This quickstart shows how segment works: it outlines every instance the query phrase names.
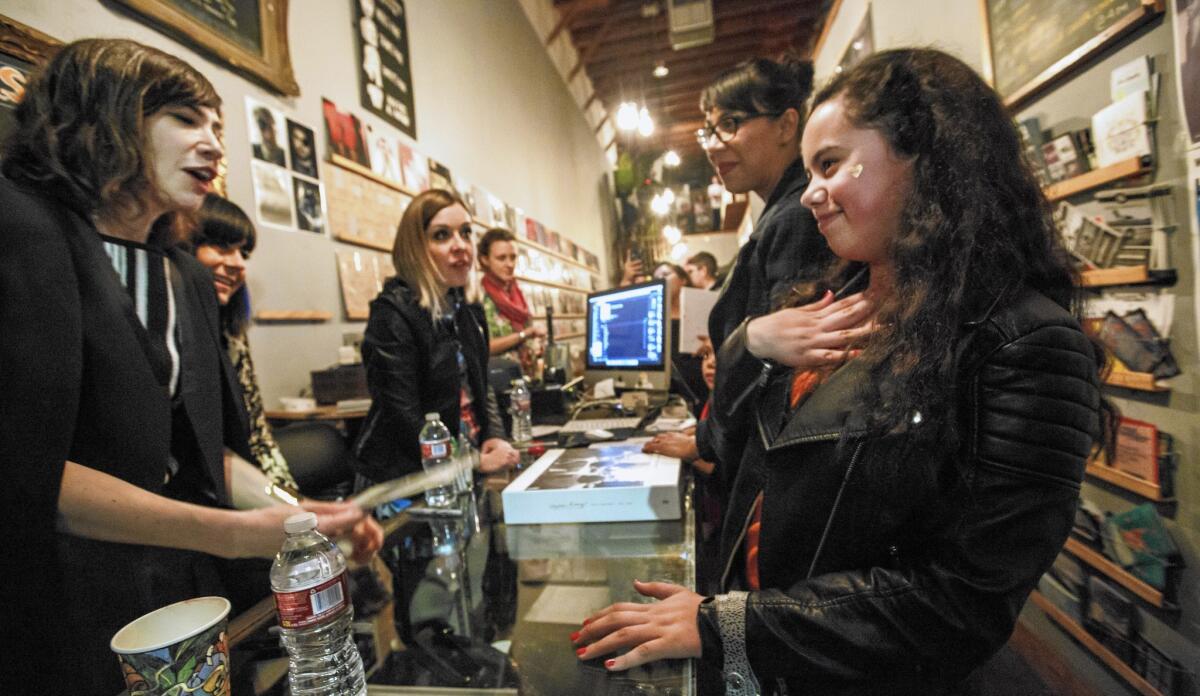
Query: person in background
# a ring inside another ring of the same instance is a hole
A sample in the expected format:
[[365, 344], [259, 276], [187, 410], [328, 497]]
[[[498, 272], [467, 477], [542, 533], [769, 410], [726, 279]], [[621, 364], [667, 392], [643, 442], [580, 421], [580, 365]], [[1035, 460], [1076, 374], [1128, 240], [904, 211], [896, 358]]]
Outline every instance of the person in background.
[[722, 229], [722, 207], [725, 188], [718, 177], [715, 175], [711, 177], [711, 181], [706, 191], [712, 222], [712, 231], [718, 231]]
[[222, 344], [235, 372], [243, 404], [249, 419], [249, 449], [252, 456], [251, 462], [257, 465], [272, 483], [292, 491], [298, 491], [298, 487], [276, 442], [266, 418], [246, 333], [250, 318], [249, 292], [246, 286], [246, 263], [256, 244], [256, 231], [250, 219], [240, 207], [219, 195], [211, 193], [206, 196], [198, 214], [197, 226], [191, 237], [193, 255], [210, 271], [218, 302]]
[[705, 384], [701, 375], [701, 358], [697, 355], [680, 352], [680, 303], [682, 287], [689, 287], [689, 278], [685, 270], [678, 265], [667, 261], [662, 261], [655, 266], [652, 275], [652, 279], [666, 279], [671, 328], [670, 349], [669, 355], [672, 362], [671, 379], [671, 390], [681, 395], [688, 401], [694, 414], [707, 402], [709, 391]]
[[617, 286], [626, 286], [648, 281], [651, 277], [646, 274], [642, 252], [637, 247], [631, 247], [625, 252], [622, 268], [622, 276]]
[[[5, 564], [6, 630], [23, 644], [0, 668], [0, 693], [115, 694], [124, 686], [108, 642], [121, 626], [149, 611], [192, 597], [223, 593], [215, 558], [272, 557], [282, 545], [284, 520], [300, 509], [264, 500], [265, 477], [234, 452], [248, 456], [245, 420], [228, 360], [220, 349], [213, 277], [180, 247], [184, 219], [199, 210], [222, 158], [220, 99], [208, 79], [180, 59], [132, 41], [95, 39], [69, 43], [31, 77], [15, 114], [15, 127], [0, 146], [0, 237], [5, 251], [0, 256], [0, 447], [7, 487], [2, 517], [19, 558]], [[320, 530], [332, 536], [353, 533], [356, 557], [364, 559], [380, 547], [382, 530], [351, 503], [302, 503], [318, 514]]]
[[718, 291], [719, 287], [717, 276], [718, 266], [715, 256], [708, 252], [699, 252], [686, 260], [684, 265], [691, 287]]
[[462, 432], [480, 452], [481, 471], [492, 472], [515, 466], [519, 453], [503, 439], [505, 435], [495, 396], [486, 378], [489, 347], [487, 324], [482, 307], [464, 297], [474, 260], [471, 219], [460, 199], [453, 193], [434, 188], [415, 197], [399, 222], [392, 255], [396, 273], [373, 301], [361, 348], [372, 404], [354, 448], [360, 473], [368, 482], [377, 483], [422, 470], [418, 437], [426, 413], [436, 412], [456, 438]]
[[503, 228], [493, 228], [484, 233], [477, 246], [479, 264], [484, 273], [481, 285], [484, 291], [483, 306], [490, 338], [489, 351], [491, 356], [504, 356], [521, 365], [525, 374], [531, 374], [534, 357], [527, 344], [528, 339], [545, 337], [546, 330], [531, 322], [531, 314], [523, 294], [515, 279], [516, 257], [515, 235]]
[[[751, 694], [766, 688], [790, 693], [857, 694], [949, 693], [1006, 641], [1030, 592], [1057, 556], [1072, 526], [1085, 465], [1097, 442], [1110, 443], [1114, 418], [1099, 389], [1104, 356], [1080, 328], [1081, 304], [1073, 265], [1051, 220], [1043, 193], [1027, 164], [1011, 116], [993, 90], [961, 60], [927, 48], [878, 52], [837, 77], [817, 95], [801, 144], [810, 180], [803, 197], [833, 251], [846, 262], [796, 300], [819, 298], [866, 269], [877, 329], [860, 345], [861, 353], [836, 366], [775, 370], [746, 397], [760, 436], [749, 439], [728, 487], [722, 536], [720, 593], [707, 598], [670, 583], [636, 583], [636, 590], [661, 602], [612, 605], [589, 618], [575, 636], [582, 661], [620, 652], [604, 664], [621, 671], [654, 659], [696, 657], [720, 671], [705, 682], [719, 687], [736, 679]], [[725, 351], [746, 332], [740, 329], [720, 350], [715, 402], [721, 403]]]

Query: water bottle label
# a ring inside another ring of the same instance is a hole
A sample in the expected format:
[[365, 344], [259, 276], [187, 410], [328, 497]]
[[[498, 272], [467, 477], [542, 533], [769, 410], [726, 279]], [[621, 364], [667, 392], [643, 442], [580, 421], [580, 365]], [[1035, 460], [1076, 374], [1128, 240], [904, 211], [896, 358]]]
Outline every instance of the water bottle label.
[[348, 591], [345, 572], [336, 577], [310, 588], [289, 592], [273, 592], [281, 627], [290, 629], [307, 627], [324, 621], [348, 607]]
[[442, 458], [448, 456], [449, 452], [449, 440], [440, 440], [421, 444], [422, 458], [425, 459]]

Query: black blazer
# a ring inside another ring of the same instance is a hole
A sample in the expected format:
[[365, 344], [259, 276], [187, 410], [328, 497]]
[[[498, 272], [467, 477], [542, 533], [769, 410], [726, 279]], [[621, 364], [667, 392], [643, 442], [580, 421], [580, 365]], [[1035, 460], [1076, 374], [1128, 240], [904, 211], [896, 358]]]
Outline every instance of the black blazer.
[[[21, 541], [21, 560], [6, 564], [6, 578], [16, 582], [18, 602], [14, 629], [29, 638], [35, 661], [18, 667], [39, 672], [36, 682], [79, 693], [115, 692], [121, 683], [107, 640], [126, 622], [165, 603], [173, 594], [141, 573], [160, 570], [156, 549], [82, 539], [56, 531], [58, 497], [65, 460], [75, 461], [156, 493], [162, 491], [172, 436], [172, 409], [168, 386], [157, 377], [149, 357], [149, 340], [92, 224], [62, 203], [0, 178], [0, 325], [5, 328], [0, 347], [0, 451], [6, 486], [3, 518], [12, 539]], [[227, 504], [222, 456], [224, 444], [247, 456], [247, 427], [229, 362], [220, 348], [215, 295], [208, 271], [185, 252], [171, 249], [172, 281], [177, 302], [181, 367], [179, 391], [194, 438], [192, 444], [220, 504]]]

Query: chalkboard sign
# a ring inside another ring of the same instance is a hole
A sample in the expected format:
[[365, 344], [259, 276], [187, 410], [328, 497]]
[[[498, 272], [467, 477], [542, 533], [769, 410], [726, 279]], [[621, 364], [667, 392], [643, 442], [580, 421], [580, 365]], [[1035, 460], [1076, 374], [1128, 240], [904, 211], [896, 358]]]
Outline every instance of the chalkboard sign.
[[985, 70], [997, 91], [1009, 107], [1016, 107], [1047, 87], [1054, 81], [1144, 23], [1164, 13], [1163, 0], [981, 0], [985, 31], [988, 37]]
[[373, 113], [383, 118], [412, 138], [416, 138], [416, 120], [406, 16], [403, 0], [377, 0], [356, 3], [355, 30], [358, 38], [361, 98], [363, 106]]
[[32, 71], [49, 57], [62, 44], [52, 37], [0, 14], [0, 141], [15, 127], [14, 111], [18, 102], [23, 98], [26, 84]]

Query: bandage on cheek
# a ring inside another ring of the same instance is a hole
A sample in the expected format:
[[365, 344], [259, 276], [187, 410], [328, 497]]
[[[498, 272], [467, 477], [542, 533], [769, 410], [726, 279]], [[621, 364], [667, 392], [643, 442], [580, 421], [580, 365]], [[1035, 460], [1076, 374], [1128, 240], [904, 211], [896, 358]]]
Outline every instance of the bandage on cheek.
[[856, 179], [860, 177], [862, 173], [864, 168], [862, 163], [858, 163], [849, 169], [850, 176]]

